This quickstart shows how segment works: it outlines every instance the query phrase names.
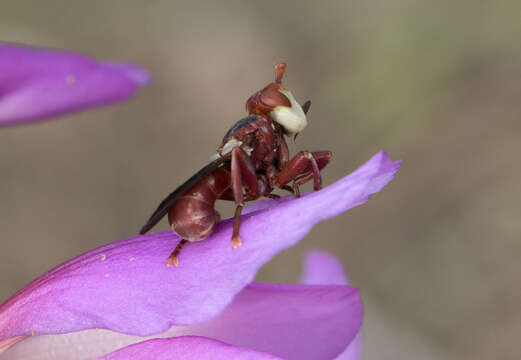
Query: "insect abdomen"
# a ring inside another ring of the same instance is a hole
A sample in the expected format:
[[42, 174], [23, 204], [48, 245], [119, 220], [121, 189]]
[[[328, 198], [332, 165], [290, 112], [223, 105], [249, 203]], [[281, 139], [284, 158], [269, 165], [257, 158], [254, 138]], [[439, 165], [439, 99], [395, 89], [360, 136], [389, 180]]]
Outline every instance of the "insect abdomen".
[[220, 220], [220, 215], [214, 208], [215, 201], [226, 191], [231, 187], [230, 177], [230, 172], [222, 168], [217, 168], [208, 175], [201, 179], [176, 201], [169, 211], [168, 217], [173, 231], [183, 239], [193, 242], [203, 240], [211, 234]]

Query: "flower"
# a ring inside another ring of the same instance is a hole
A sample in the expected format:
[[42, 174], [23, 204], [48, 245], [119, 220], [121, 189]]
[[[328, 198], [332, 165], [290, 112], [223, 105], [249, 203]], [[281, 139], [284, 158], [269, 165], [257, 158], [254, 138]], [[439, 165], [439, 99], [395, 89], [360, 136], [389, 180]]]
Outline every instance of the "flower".
[[98, 61], [85, 56], [68, 52], [0, 42], [0, 127], [17, 125], [44, 120], [46, 118], [92, 107], [105, 105], [125, 100], [131, 97], [139, 86], [146, 84], [149, 80], [149, 76], [146, 71], [133, 65]]
[[363, 203], [389, 183], [400, 166], [400, 162], [393, 162], [386, 153], [380, 152], [353, 173], [319, 191], [306, 194], [298, 199], [288, 196], [282, 199], [257, 202], [245, 209], [241, 224], [242, 248], [231, 248], [232, 219], [222, 221], [213, 235], [204, 242], [186, 244], [177, 268], [165, 266], [165, 260], [180, 239], [168, 231], [121, 240], [90, 251], [64, 263], [33, 281], [0, 306], [0, 341], [21, 341], [2, 354], [10, 358], [59, 358], [60, 354], [68, 358], [99, 356], [152, 335], [175, 337], [189, 335], [196, 336], [195, 340], [154, 340], [141, 346], [182, 344], [186, 341], [202, 341], [198, 345], [219, 348], [224, 345], [216, 341], [285, 358], [312, 359], [333, 358], [345, 350], [358, 333], [362, 319], [362, 309], [358, 290], [346, 285], [292, 285], [251, 283], [258, 269], [280, 251], [294, 245], [317, 223]]
[[[107, 360], [128, 359], [146, 359], [150, 358], [159, 359], [164, 353], [165, 359], [176, 358], [183, 358], [206, 359], [205, 355], [209, 359], [275, 359], [271, 354], [252, 352], [243, 348], [231, 347], [221, 342], [216, 343], [213, 339], [189, 336], [181, 336], [162, 339], [151, 339], [127, 346], [102, 357]], [[332, 255], [325, 252], [315, 250], [308, 253], [305, 263], [302, 283], [320, 285], [347, 285], [347, 280], [344, 274], [341, 263]], [[358, 334], [351, 342], [346, 350], [335, 359], [337, 360], [360, 360], [360, 338]], [[302, 348], [294, 357], [299, 359], [304, 358]], [[309, 344], [315, 345], [318, 339], [312, 338]], [[345, 337], [349, 339], [351, 334], [347, 332]], [[194, 347], [198, 351], [194, 355]], [[328, 304], [319, 304], [323, 307]], [[235, 353], [228, 353], [235, 350]]]

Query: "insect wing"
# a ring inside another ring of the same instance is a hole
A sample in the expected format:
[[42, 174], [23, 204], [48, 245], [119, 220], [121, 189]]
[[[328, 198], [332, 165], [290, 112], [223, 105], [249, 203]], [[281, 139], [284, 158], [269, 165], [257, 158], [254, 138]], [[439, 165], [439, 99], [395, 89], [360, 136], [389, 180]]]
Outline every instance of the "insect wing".
[[204, 167], [191, 177], [184, 183], [167, 196], [159, 205], [138, 234], [142, 235], [149, 231], [153, 227], [168, 213], [171, 207], [177, 199], [178, 199], [192, 187], [196, 183], [208, 174], [230, 159], [230, 155], [218, 158]]

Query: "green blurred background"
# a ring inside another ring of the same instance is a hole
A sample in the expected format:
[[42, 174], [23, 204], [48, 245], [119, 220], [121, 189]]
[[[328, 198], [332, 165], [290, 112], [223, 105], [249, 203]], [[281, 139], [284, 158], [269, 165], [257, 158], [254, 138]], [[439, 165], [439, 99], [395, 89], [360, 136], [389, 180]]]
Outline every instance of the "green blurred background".
[[246, 97], [273, 79], [273, 65], [282, 60], [288, 63], [285, 83], [301, 102], [311, 98], [310, 125], [291, 146], [291, 151], [329, 149], [335, 157], [323, 174], [326, 185], [357, 167], [381, 148], [404, 162], [396, 179], [367, 204], [317, 226], [298, 246], [280, 255], [259, 272], [259, 281], [290, 282], [297, 280], [302, 257], [311, 248], [325, 249], [340, 256], [353, 283], [360, 288], [366, 308], [364, 331], [364, 359], [520, 359], [521, 311], [521, 221], [521, 118], [521, 1], [427, 1], [423, 0], [351, 1], [234, 1], [216, 2], [182, 1], [2, 1], [0, 8], [0, 40], [68, 49], [105, 59], [133, 62], [150, 70], [155, 81], [130, 102], [37, 125], [0, 130], [0, 302], [47, 269], [82, 252], [114, 240], [134, 235], [160, 199], [208, 161], [228, 127], [243, 116]]

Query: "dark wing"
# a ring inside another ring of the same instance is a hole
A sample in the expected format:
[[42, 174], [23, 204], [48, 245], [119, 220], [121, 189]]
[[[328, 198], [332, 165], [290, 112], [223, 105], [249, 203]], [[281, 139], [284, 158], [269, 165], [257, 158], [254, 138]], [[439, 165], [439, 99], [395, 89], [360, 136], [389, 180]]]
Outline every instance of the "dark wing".
[[147, 232], [159, 222], [169, 211], [174, 202], [190, 189], [195, 183], [227, 161], [231, 158], [231, 154], [228, 154], [223, 157], [220, 157], [204, 167], [191, 177], [183, 184], [176, 189], [171, 193], [162, 201], [143, 227], [141, 229], [139, 233], [141, 236]]
[[256, 115], [250, 115], [236, 122], [227, 132], [223, 138], [223, 140], [232, 135], [238, 130], [248, 124], [256, 120], [257, 120], [258, 116]]

